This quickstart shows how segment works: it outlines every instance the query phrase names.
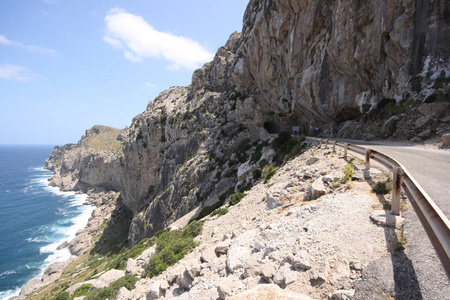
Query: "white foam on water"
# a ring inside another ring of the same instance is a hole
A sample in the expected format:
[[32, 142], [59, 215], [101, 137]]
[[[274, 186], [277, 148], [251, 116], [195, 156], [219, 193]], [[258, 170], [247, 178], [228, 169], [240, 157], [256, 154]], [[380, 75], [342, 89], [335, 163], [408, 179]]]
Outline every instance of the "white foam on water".
[[[33, 170], [45, 172], [48, 174], [38, 176], [34, 182], [38, 184], [46, 190], [56, 195], [64, 197], [68, 202], [68, 209], [78, 211], [77, 215], [70, 219], [70, 226], [65, 226], [62, 224], [52, 226], [56, 240], [52, 240], [51, 243], [40, 248], [40, 254], [48, 254], [44, 261], [40, 264], [39, 271], [34, 278], [41, 278], [46, 268], [53, 263], [65, 261], [72, 257], [72, 255], [68, 247], [60, 250], [56, 248], [65, 241], [69, 242], [76, 237], [76, 233], [85, 227], [95, 208], [95, 205], [85, 205], [88, 198], [88, 194], [78, 194], [72, 191], [68, 192], [62, 191], [57, 187], [48, 186], [48, 180], [51, 176], [49, 171], [41, 168], [34, 168]], [[0, 292], [0, 300], [5, 300], [14, 296], [18, 296], [22, 287], [19, 288]], [[40, 237], [30, 238], [26, 240], [29, 242], [50, 242], [48, 236], [46, 240]]]

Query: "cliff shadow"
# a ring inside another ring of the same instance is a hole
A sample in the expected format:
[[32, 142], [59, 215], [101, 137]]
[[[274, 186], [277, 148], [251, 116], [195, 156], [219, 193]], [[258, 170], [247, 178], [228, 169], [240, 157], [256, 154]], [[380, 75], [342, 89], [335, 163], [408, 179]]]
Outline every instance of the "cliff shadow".
[[106, 226], [101, 237], [96, 243], [90, 254], [100, 254], [105, 255], [118, 254], [122, 248], [128, 246], [128, 240], [129, 230], [133, 216], [132, 211], [128, 209], [122, 204], [120, 202], [120, 197], [118, 203], [115, 210], [112, 212], [111, 217]]

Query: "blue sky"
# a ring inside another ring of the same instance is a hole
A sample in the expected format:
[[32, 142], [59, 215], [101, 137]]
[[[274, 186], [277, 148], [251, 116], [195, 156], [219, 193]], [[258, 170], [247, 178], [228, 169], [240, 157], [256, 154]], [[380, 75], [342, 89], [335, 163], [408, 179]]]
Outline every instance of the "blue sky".
[[66, 143], [77, 142], [86, 129], [98, 124], [122, 128], [129, 126], [133, 117], [145, 110], [146, 104], [168, 87], [190, 85], [192, 71], [212, 59], [217, 49], [225, 43], [231, 33], [242, 29], [242, 19], [248, 0], [191, 0], [122, 0], [115, 1], [97, 0], [93, 1], [81, 0], [0, 0], [0, 102], [1, 106], [0, 131], [0, 144], [40, 144], [61, 145]]

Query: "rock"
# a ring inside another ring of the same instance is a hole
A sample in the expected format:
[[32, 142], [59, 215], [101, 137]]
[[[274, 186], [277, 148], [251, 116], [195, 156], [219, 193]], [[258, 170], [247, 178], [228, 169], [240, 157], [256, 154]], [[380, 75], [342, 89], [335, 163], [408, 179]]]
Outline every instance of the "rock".
[[285, 265], [281, 266], [273, 278], [273, 282], [279, 286], [284, 289], [285, 288], [290, 284], [296, 281], [297, 279], [297, 273], [291, 270], [291, 265], [289, 264], [283, 264]]
[[450, 146], [450, 133], [445, 133], [447, 134], [443, 134], [441, 137], [441, 141], [443, 146]]
[[280, 287], [274, 284], [260, 284], [255, 287], [228, 298], [226, 299], [229, 300], [254, 299], [265, 300], [277, 299], [290, 300], [313, 300], [313, 299], [305, 295], [292, 292], [281, 289]]
[[310, 262], [308, 253], [305, 251], [301, 251], [294, 256], [292, 264], [294, 268], [306, 270], [308, 270], [312, 267]]
[[201, 252], [201, 256], [200, 258], [201, 262], [211, 263], [218, 259], [217, 258], [216, 251], [215, 252], [216, 247], [212, 246], [214, 247], [210, 247]]
[[161, 282], [159, 281], [155, 281], [149, 286], [147, 294], [147, 300], [153, 300], [161, 298], [163, 295], [164, 297], [164, 293], [161, 287]]
[[141, 266], [138, 265], [137, 260], [135, 260], [131, 258], [129, 258], [127, 262], [125, 273], [126, 274], [136, 275], [143, 274], [144, 270]]
[[270, 263], [265, 263], [262, 269], [261, 274], [263, 279], [267, 282], [271, 282], [273, 277], [276, 272], [275, 267]]
[[48, 275], [49, 276], [57, 273], [62, 271], [63, 269], [67, 264], [66, 262], [56, 262], [47, 267], [48, 268], [44, 271], [44, 275]]
[[326, 194], [326, 192], [327, 192], [323, 182], [322, 178], [317, 178], [313, 183], [308, 189], [307, 194], [306, 192], [304, 200], [313, 200], [318, 198], [321, 196]]
[[99, 277], [93, 284], [92, 289], [95, 289], [107, 287], [113, 282], [119, 279], [125, 275], [125, 272], [121, 270], [117, 270], [113, 269], [108, 271]]
[[243, 269], [246, 261], [250, 258], [250, 250], [246, 247], [237, 246], [230, 248], [227, 254], [227, 259], [226, 264], [229, 271], [229, 272], [234, 273], [239, 269]]
[[225, 299], [230, 296], [231, 296], [233, 288], [235, 285], [235, 283], [233, 279], [228, 277], [226, 278], [221, 279], [217, 287], [217, 290], [219, 294], [220, 299]]
[[31, 280], [27, 282], [21, 290], [19, 296], [26, 296], [30, 294], [38, 289], [43, 286], [43, 282], [41, 280], [35, 279], [31, 279]]
[[255, 258], [253, 258], [245, 262], [244, 273], [244, 278], [260, 276], [262, 273], [262, 264]]
[[355, 294], [355, 290], [339, 290], [332, 293], [331, 292], [328, 296], [328, 299], [331, 300], [349, 300], [354, 298]]
[[421, 138], [425, 138], [429, 137], [432, 133], [431, 129], [427, 129], [423, 131], [418, 134], [417, 136]]
[[68, 247], [69, 245], [70, 244], [66, 241], [62, 242], [57, 248], [57, 250], [61, 250]]
[[190, 261], [192, 262], [187, 263], [186, 271], [187, 271], [189, 276], [193, 279], [198, 276], [200, 275], [201, 267], [200, 263], [196, 260], [194, 261]]
[[329, 183], [334, 181], [333, 180], [332, 176], [328, 175], [326, 175], [322, 177], [322, 181], [325, 183]]
[[315, 157], [311, 157], [306, 161], [306, 165], [310, 165], [313, 164], [319, 160], [319, 158]]
[[282, 205], [282, 202], [280, 198], [276, 197], [274, 197], [268, 190], [266, 193], [266, 198], [265, 196], [266, 202], [266, 209], [269, 210], [277, 207]]
[[229, 247], [229, 242], [225, 241], [221, 242], [215, 247], [215, 253], [219, 256], [223, 254], [227, 254]]
[[351, 177], [353, 181], [364, 181], [365, 175], [364, 177], [364, 172], [362, 170], [358, 170], [360, 171], [356, 171]]
[[118, 292], [114, 299], [117, 300], [128, 300], [133, 298], [132, 293], [125, 287], [121, 287]]
[[383, 226], [392, 227], [399, 229], [403, 226], [404, 220], [405, 219], [400, 216], [391, 214], [391, 212], [390, 211], [382, 210], [374, 210], [370, 216], [370, 218], [375, 224]]
[[184, 289], [189, 289], [192, 287], [193, 279], [189, 274], [190, 273], [186, 270], [183, 272], [177, 277], [176, 282], [178, 286]]
[[155, 255], [156, 251], [156, 245], [153, 245], [153, 246], [145, 250], [141, 255], [136, 258], [136, 262], [138, 266], [141, 266], [148, 263], [153, 256]]
[[81, 297], [77, 297], [72, 300], [83, 300], [87, 297], [85, 296], [79, 296]]

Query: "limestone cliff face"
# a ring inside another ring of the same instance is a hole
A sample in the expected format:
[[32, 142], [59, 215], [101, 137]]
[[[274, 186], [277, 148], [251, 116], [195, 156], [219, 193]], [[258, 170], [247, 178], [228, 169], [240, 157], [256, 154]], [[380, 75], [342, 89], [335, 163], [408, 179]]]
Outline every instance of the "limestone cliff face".
[[122, 143], [120, 140], [121, 130], [105, 126], [97, 125], [86, 131], [86, 135], [81, 138], [78, 144], [68, 144], [61, 147], [56, 147], [51, 155], [46, 161], [46, 168], [55, 172], [55, 174], [51, 179], [50, 184], [60, 187], [63, 190], [78, 190], [86, 192], [90, 189], [105, 190], [120, 190], [120, 179], [122, 171], [121, 167]]
[[[191, 86], [169, 88], [149, 103], [145, 111], [133, 119], [131, 126], [123, 131], [97, 126], [88, 131], [78, 144], [56, 148], [47, 165], [57, 173], [52, 182], [66, 189], [86, 190], [92, 188], [120, 191], [122, 202], [134, 214], [129, 237], [131, 245], [167, 226], [190, 211], [211, 205], [227, 192], [236, 192], [255, 182], [254, 173], [261, 159], [271, 161], [274, 151], [260, 143], [270, 138], [270, 133], [276, 133], [293, 125], [301, 126], [302, 133], [312, 134], [317, 125], [321, 135], [360, 138], [408, 137], [418, 140], [450, 131], [449, 76], [449, 5], [446, 1], [406, 0], [387, 1], [329, 0], [251, 0], [245, 13], [242, 33], [233, 33], [227, 43], [217, 51], [214, 60], [194, 72]], [[258, 150], [263, 152], [256, 160], [251, 158]]]
[[[358, 120], [371, 110], [383, 99], [390, 98], [399, 102], [405, 99], [423, 99], [434, 93], [439, 93], [435, 87], [436, 79], [441, 78], [447, 83], [450, 75], [449, 54], [450, 33], [449, 18], [450, 6], [447, 1], [366, 1], [344, 0], [337, 1], [251, 0], [245, 13], [242, 37], [237, 40], [234, 58], [226, 66], [214, 67], [210, 77], [212, 84], [220, 89], [225, 85], [255, 96], [258, 102], [277, 113], [281, 114], [292, 123], [300, 123], [307, 132], [314, 126], [319, 125], [332, 135], [332, 127], [342, 126], [344, 121]], [[222, 48], [217, 55], [227, 58]], [[444, 91], [448, 100], [448, 85]]]

